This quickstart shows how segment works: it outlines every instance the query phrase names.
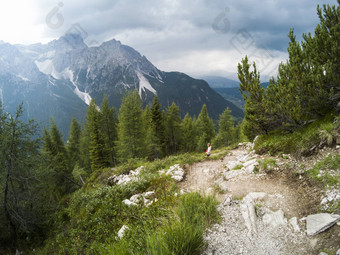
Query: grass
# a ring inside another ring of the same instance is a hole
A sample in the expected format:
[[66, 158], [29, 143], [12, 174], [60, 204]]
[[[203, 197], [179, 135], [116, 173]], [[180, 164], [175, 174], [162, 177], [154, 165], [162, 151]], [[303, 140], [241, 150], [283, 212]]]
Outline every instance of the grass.
[[[146, 254], [199, 254], [204, 246], [203, 237], [203, 232], [206, 227], [219, 219], [217, 208], [217, 201], [211, 197], [203, 197], [196, 193], [192, 193], [176, 196], [175, 193], [179, 193], [177, 183], [169, 176], [157, 174], [159, 170], [166, 169], [175, 164], [186, 165], [204, 160], [206, 156], [201, 153], [187, 153], [150, 162], [140, 159], [132, 160], [115, 169], [105, 169], [97, 171], [88, 179], [88, 183], [82, 188], [63, 200], [54, 218], [54, 226], [44, 246], [36, 250], [34, 254]], [[138, 181], [123, 185], [107, 186], [107, 178], [114, 174], [125, 174], [141, 165], [145, 166]], [[142, 205], [134, 206], [128, 206], [121, 202], [137, 193], [141, 193], [153, 190], [158, 201], [147, 207]], [[129, 229], [121, 240], [117, 236], [118, 231], [123, 225], [127, 225]], [[222, 149], [219, 153], [226, 153]]]
[[[313, 168], [305, 171], [306, 172], [308, 177], [314, 180], [322, 183], [326, 186], [333, 186], [337, 185], [340, 181], [340, 155], [336, 154], [331, 154], [327, 156], [327, 157], [320, 161], [315, 164]], [[329, 171], [333, 171], [332, 175]], [[321, 174], [321, 171], [323, 171], [323, 174]]]
[[286, 132], [282, 131], [274, 131], [266, 135], [263, 135], [258, 138], [254, 148], [257, 153], [261, 154], [266, 152], [270, 155], [285, 154], [292, 154], [296, 156], [306, 156], [312, 154], [312, 148], [316, 145], [322, 144], [329, 145], [333, 143], [334, 138], [333, 134], [337, 124], [334, 122], [335, 116], [331, 114], [322, 119], [318, 120], [307, 126], [295, 131], [291, 133]]
[[238, 164], [231, 170], [238, 170], [242, 169], [243, 165], [242, 164]]
[[260, 164], [260, 168], [266, 172], [266, 173], [270, 173], [276, 166], [277, 168], [276, 160], [272, 158], [266, 158], [268, 159], [264, 159]]

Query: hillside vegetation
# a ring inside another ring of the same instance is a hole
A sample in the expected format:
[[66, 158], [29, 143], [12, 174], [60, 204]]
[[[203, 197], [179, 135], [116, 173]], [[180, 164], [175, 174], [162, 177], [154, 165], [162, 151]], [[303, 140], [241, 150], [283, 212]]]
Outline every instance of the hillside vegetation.
[[[125, 94], [118, 112], [109, 106], [106, 97], [99, 108], [93, 100], [89, 106], [83, 127], [73, 118], [66, 144], [53, 118], [49, 129], [45, 129], [40, 139], [34, 121], [21, 121], [23, 110], [20, 105], [15, 115], [10, 115], [0, 106], [0, 204], [0, 254], [13, 254], [17, 250], [26, 254], [199, 254], [206, 245], [203, 237], [205, 228], [220, 220], [215, 197], [192, 192], [182, 192], [178, 184], [185, 176], [187, 167], [198, 161], [223, 160], [231, 147], [226, 147], [247, 139], [251, 141], [255, 138], [255, 152], [275, 157], [264, 158], [260, 165], [265, 174], [271, 174], [276, 166], [276, 158], [294, 157], [292, 161], [281, 167], [283, 171], [288, 171], [291, 180], [307, 178], [309, 184], [339, 192], [339, 160], [337, 147], [340, 142], [339, 106], [340, 94], [339, 51], [340, 39], [340, 0], [338, 5], [318, 7], [320, 22], [315, 29], [315, 33], [303, 35], [304, 41], [300, 43], [296, 41], [293, 30], [289, 31], [290, 43], [288, 49], [289, 59], [280, 65], [278, 77], [271, 80], [267, 88], [260, 86], [260, 76], [253, 62], [253, 71], [246, 56], [238, 66], [240, 88], [245, 104], [245, 117], [241, 124], [234, 123], [229, 107], [221, 114], [218, 123], [213, 123], [205, 104], [196, 119], [187, 115], [181, 120], [178, 106], [174, 103], [164, 111], [155, 96], [151, 107], [142, 108], [142, 103], [137, 90]], [[305, 166], [303, 157], [316, 155], [327, 147], [331, 147], [331, 153]], [[209, 159], [204, 157], [208, 142], [213, 144], [213, 153]], [[339, 212], [339, 203], [336, 201], [327, 208], [328, 212]], [[231, 173], [242, 170], [243, 166], [235, 166]], [[253, 174], [260, 170], [254, 167]], [[216, 193], [224, 193], [217, 188]]]

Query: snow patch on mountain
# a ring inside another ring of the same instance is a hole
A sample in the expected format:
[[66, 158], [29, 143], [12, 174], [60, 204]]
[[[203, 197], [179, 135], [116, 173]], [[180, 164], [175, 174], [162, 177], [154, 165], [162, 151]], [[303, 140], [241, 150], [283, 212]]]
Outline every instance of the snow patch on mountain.
[[88, 93], [80, 91], [78, 87], [76, 86], [75, 90], [74, 91], [77, 96], [88, 105], [89, 105], [92, 99], [90, 95]]
[[155, 89], [153, 88], [149, 82], [143, 75], [143, 74], [138, 71], [136, 71], [136, 73], [139, 79], [139, 93], [140, 97], [142, 95], [142, 91], [146, 92], [145, 91], [146, 89], [153, 93], [154, 94], [156, 94], [157, 93]]
[[40, 72], [44, 73], [44, 74], [53, 76], [56, 79], [60, 79], [60, 74], [59, 72], [55, 70], [52, 60], [48, 59], [47, 59], [43, 61], [34, 61]]
[[20, 74], [16, 76], [24, 81], [31, 81], [29, 79], [25, 77]]
[[78, 86], [74, 80], [74, 75], [72, 71], [68, 68], [65, 68], [61, 74], [64, 79], [69, 79], [74, 86], [75, 86], [74, 93], [83, 101], [88, 105], [89, 105], [92, 99], [90, 95], [86, 92], [83, 92], [79, 90]]

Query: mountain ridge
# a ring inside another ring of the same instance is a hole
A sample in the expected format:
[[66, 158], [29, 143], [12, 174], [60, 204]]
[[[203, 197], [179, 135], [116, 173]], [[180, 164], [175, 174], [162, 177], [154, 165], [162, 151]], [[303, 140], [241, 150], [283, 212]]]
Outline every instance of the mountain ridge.
[[[88, 47], [79, 34], [67, 34], [46, 44], [18, 45], [0, 44], [0, 89], [5, 108], [12, 112], [19, 103], [24, 102], [24, 107], [29, 111], [27, 115], [41, 121], [44, 125], [48, 125], [49, 116], [54, 116], [56, 122], [66, 136], [72, 115], [80, 121], [84, 120], [87, 106], [92, 98], [100, 105], [104, 94], [106, 94], [110, 105], [118, 109], [125, 91], [137, 89], [143, 102], [143, 106], [150, 105], [155, 94], [157, 95], [164, 110], [174, 102], [179, 106], [182, 118], [187, 112], [192, 116], [198, 115], [202, 106], [206, 103], [210, 116], [217, 121], [220, 114], [228, 107], [232, 110], [232, 114], [240, 120], [243, 116], [243, 112], [238, 108], [211, 89], [205, 81], [196, 79], [179, 72], [165, 72], [158, 69], [144, 56], [132, 48], [114, 39], [107, 41], [96, 47]], [[12, 75], [11, 82], [5, 79], [5, 75]], [[38, 102], [42, 97], [47, 107]], [[59, 111], [58, 117], [55, 116], [55, 111]], [[19, 97], [22, 101], [14, 100]], [[31, 90], [28, 95], [26, 89]]]

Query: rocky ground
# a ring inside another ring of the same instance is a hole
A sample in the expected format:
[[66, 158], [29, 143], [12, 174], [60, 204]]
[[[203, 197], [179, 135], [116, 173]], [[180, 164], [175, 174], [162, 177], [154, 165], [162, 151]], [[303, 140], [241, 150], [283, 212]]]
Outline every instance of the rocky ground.
[[[319, 215], [322, 201], [324, 207], [329, 201], [325, 198], [332, 200], [340, 198], [340, 192], [338, 187], [327, 193], [321, 185], [311, 184], [303, 173], [305, 168], [311, 166], [330, 151], [324, 151], [316, 156], [301, 160], [294, 159], [288, 155], [278, 158], [273, 157], [274, 165], [270, 165], [267, 169], [261, 169], [259, 162], [271, 157], [267, 155], [257, 155], [251, 149], [251, 144], [244, 144], [231, 151], [224, 157], [219, 160], [205, 160], [185, 168], [186, 175], [181, 188], [186, 191], [197, 191], [203, 194], [215, 194], [221, 203], [218, 208], [222, 217], [222, 221], [206, 231], [205, 238], [208, 245], [203, 254], [317, 254], [324, 250], [328, 254], [335, 254], [340, 247], [340, 229], [338, 216], [329, 214]], [[323, 225], [332, 226], [319, 234], [315, 234]]]

